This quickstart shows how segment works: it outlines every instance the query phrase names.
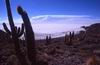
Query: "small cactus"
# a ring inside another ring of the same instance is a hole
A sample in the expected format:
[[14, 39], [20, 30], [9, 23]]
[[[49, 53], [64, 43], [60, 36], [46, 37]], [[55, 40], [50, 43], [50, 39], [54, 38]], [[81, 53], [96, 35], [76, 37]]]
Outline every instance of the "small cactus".
[[49, 42], [49, 38], [50, 37], [46, 36], [46, 44], [50, 43]]
[[64, 42], [66, 45], [68, 41], [67, 39], [68, 35], [66, 34], [65, 33]]
[[49, 38], [49, 39], [51, 43], [51, 39], [52, 39], [50, 35]]
[[46, 36], [46, 45], [50, 44], [51, 42], [51, 36]]
[[72, 45], [72, 43], [75, 33], [74, 35], [74, 30], [73, 32], [69, 32], [68, 38], [68, 42], [67, 39], [67, 33], [65, 36], [65, 40], [64, 41], [66, 45]]

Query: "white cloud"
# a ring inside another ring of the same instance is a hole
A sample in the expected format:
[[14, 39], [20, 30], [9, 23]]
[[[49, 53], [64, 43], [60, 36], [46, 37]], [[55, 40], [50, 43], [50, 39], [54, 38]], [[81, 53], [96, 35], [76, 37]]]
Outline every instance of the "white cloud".
[[[92, 18], [91, 16], [83, 15], [41, 15], [39, 16], [35, 16], [30, 18], [30, 20], [32, 24], [33, 28], [35, 32], [46, 33], [50, 33], [61, 32], [75, 30], [79, 30], [80, 26], [84, 25], [88, 25], [94, 23], [100, 23], [100, 19]], [[14, 19], [14, 23], [16, 23], [16, 25], [20, 26], [20, 23], [22, 23], [22, 19], [20, 18], [16, 19]], [[1, 22], [0, 23], [3, 23], [3, 22], [8, 23], [8, 22], [7, 18], [3, 19], [2, 20], [0, 19]]]
[[100, 19], [98, 19], [94, 18], [94, 20], [91, 16], [83, 15], [41, 15], [39, 16], [35, 16], [31, 18], [31, 22], [33, 25], [33, 29], [34, 27], [35, 32], [39, 32], [43, 33], [42, 32], [47, 33], [56, 32], [67, 31], [78, 30], [76, 31], [80, 30], [80, 27], [84, 25], [87, 25], [100, 22]]
[[60, 32], [73, 31], [79, 31], [81, 29], [78, 27], [82, 26], [80, 25], [74, 24], [76, 25], [70, 24], [69, 25], [63, 24], [57, 24], [53, 23], [55, 24], [51, 23], [47, 24], [49, 23], [44, 23], [42, 24], [33, 24], [33, 27], [34, 31], [38, 33], [38, 32], [43, 33], [56, 33]]
[[39, 15], [41, 16], [37, 16], [31, 17], [32, 24], [33, 23], [58, 23], [62, 24], [60, 23], [71, 24], [89, 24], [93, 23], [98, 22], [100, 21], [100, 19], [92, 19], [91, 16], [83, 15]]

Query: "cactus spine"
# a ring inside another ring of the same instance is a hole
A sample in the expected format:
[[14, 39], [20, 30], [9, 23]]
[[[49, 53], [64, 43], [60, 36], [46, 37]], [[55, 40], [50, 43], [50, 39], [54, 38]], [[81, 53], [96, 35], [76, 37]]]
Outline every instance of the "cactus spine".
[[33, 64], [31, 65], [36, 65], [36, 56], [35, 43], [35, 39], [33, 30], [28, 16], [26, 12], [19, 6], [17, 9], [18, 12], [21, 16], [23, 20], [25, 27], [26, 37], [27, 49], [29, 61]]
[[22, 54], [19, 43], [19, 37], [21, 37], [24, 32], [24, 27], [23, 23], [21, 28], [17, 28], [14, 24], [12, 15], [11, 11], [10, 4], [9, 0], [4, 0], [6, 1], [6, 5], [8, 16], [9, 23], [10, 25], [11, 31], [10, 31], [5, 23], [3, 23], [3, 26], [5, 30], [11, 37], [13, 41], [15, 48], [16, 56], [17, 56], [19, 60], [22, 65], [28, 65], [27, 61], [26, 60], [24, 55]]

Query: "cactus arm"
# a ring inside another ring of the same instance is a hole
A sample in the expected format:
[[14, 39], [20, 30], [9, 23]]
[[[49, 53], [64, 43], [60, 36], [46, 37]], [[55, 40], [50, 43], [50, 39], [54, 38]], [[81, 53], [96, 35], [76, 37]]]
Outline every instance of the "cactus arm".
[[8, 16], [10, 27], [11, 27], [11, 31], [15, 30], [14, 29], [14, 24], [12, 15], [11, 11], [10, 4], [9, 0], [4, 0], [6, 1], [6, 5]]
[[20, 31], [18, 31], [19, 33], [18, 32], [18, 37], [22, 36], [24, 32], [24, 24], [22, 24], [21, 27]]
[[3, 23], [3, 27], [8, 34], [11, 35], [11, 32], [10, 31], [5, 23]]

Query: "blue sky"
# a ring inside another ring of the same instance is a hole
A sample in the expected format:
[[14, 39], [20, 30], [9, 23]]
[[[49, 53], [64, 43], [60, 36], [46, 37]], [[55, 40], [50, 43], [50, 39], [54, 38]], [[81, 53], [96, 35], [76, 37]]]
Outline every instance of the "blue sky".
[[[14, 18], [15, 17], [19, 17], [18, 16], [16, 9], [17, 6], [20, 5], [27, 11], [30, 16], [43, 15], [89, 15], [95, 17], [99, 17], [100, 19], [100, 12], [99, 14], [100, 10], [100, 0], [10, 0], [13, 13]], [[4, 0], [0, 0], [0, 12], [1, 16], [0, 17], [5, 17], [6, 15], [6, 11], [5, 4]]]
[[[17, 6], [19, 5], [23, 7], [24, 9], [25, 10], [26, 10], [30, 18], [31, 22], [32, 23], [41, 24], [37, 26], [36, 27], [35, 25], [36, 29], [42, 28], [42, 26], [44, 31], [45, 30], [46, 30], [49, 28], [53, 30], [53, 25], [56, 30], [55, 26], [56, 27], [58, 28], [59, 26], [62, 30], [63, 26], [65, 26], [65, 24], [70, 25], [71, 25], [71, 27], [73, 27], [73, 28], [77, 26], [73, 26], [72, 25], [77, 24], [75, 25], [80, 24], [79, 26], [81, 26], [83, 23], [83, 25], [97, 22], [100, 22], [100, 0], [10, 0], [11, 6], [12, 11], [15, 22], [16, 23], [20, 23], [22, 22], [21, 18], [18, 14], [16, 10]], [[5, 4], [5, 0], [0, 0], [0, 21], [1, 21], [0, 23], [5, 22], [7, 22], [7, 16]], [[44, 27], [45, 23], [47, 24], [48, 22], [48, 26], [47, 27]], [[60, 25], [58, 25], [56, 24], [60, 23]], [[64, 24], [64, 25], [61, 25], [61, 23]], [[45, 29], [44, 28], [48, 28], [47, 29]], [[51, 25], [52, 27], [50, 27]]]

